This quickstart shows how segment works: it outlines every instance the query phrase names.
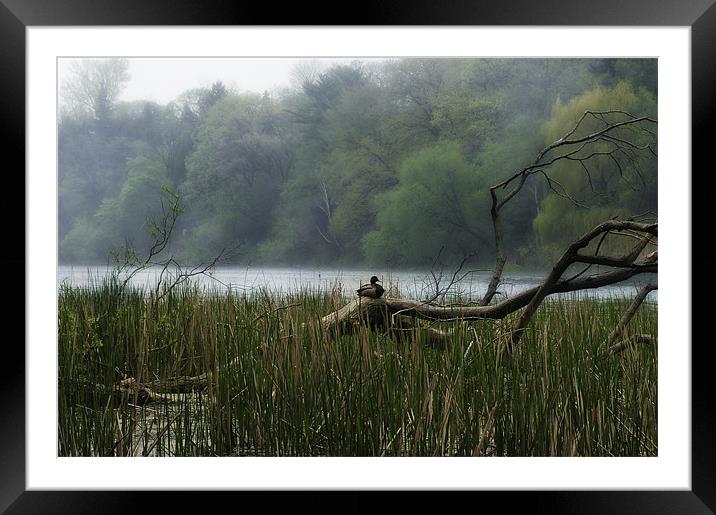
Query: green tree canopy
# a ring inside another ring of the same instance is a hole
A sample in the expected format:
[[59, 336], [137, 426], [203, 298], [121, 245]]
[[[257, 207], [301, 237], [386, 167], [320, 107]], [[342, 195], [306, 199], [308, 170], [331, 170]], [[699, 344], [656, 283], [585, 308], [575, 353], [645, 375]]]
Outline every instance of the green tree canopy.
[[[182, 187], [187, 203], [187, 213], [192, 225], [189, 235], [201, 236], [203, 243], [209, 235], [213, 243], [201, 250], [202, 246], [194, 246], [201, 254], [223, 242], [222, 248], [229, 248], [237, 245], [253, 247], [269, 232], [275, 205], [291, 168], [292, 152], [281, 119], [285, 115], [271, 98], [264, 95], [226, 95], [210, 109], [206, 119], [198, 131], [196, 149], [187, 159], [187, 178]], [[210, 257], [203, 255], [192, 255], [196, 259]]]
[[468, 255], [484, 253], [491, 246], [489, 238], [489, 202], [483, 178], [464, 159], [457, 144], [446, 142], [423, 149], [414, 156], [405, 160], [399, 170], [399, 182], [396, 188], [373, 199], [378, 211], [376, 230], [369, 232], [364, 239], [365, 254], [371, 263], [397, 266], [410, 264], [429, 265], [441, 252], [448, 259], [458, 260]]

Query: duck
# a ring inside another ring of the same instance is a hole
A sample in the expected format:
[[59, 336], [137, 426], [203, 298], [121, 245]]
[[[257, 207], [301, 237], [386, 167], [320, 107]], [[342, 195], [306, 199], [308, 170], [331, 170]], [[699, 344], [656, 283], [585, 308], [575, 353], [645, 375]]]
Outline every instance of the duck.
[[358, 296], [367, 297], [376, 299], [381, 297], [384, 292], [384, 288], [380, 284], [376, 284], [380, 281], [375, 275], [370, 278], [370, 284], [361, 285], [357, 292]]

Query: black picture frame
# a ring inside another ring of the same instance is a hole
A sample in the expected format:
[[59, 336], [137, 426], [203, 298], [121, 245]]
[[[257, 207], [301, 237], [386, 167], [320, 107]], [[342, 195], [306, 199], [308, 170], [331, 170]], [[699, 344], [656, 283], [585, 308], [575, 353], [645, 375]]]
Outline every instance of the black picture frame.
[[[25, 179], [19, 172], [25, 165], [25, 28], [31, 26], [179, 25], [316, 25], [319, 21], [331, 25], [458, 25], [691, 26], [692, 43], [692, 168], [700, 171], [692, 174], [692, 235], [708, 234], [709, 216], [703, 210], [711, 201], [709, 131], [716, 102], [716, 6], [713, 0], [642, 0], [625, 2], [621, 0], [550, 0], [539, 2], [527, 0], [428, 2], [363, 2], [359, 5], [326, 7], [320, 4], [276, 6], [223, 1], [131, 0], [112, 2], [105, 0], [0, 0], [0, 101], [3, 123], [2, 156], [15, 156], [14, 167], [6, 166], [4, 193], [22, 205], [2, 201], [0, 211], [6, 241], [12, 241], [0, 258], [6, 270], [25, 270]], [[711, 331], [693, 331], [710, 319], [709, 304], [700, 301], [696, 291], [711, 292], [712, 278], [699, 278], [699, 287], [691, 294], [692, 322], [692, 490], [688, 491], [552, 491], [451, 493], [451, 507], [466, 500], [461, 497], [477, 495], [479, 503], [498, 501], [503, 511], [525, 503], [533, 513], [713, 513], [716, 509], [716, 432], [710, 384], [711, 370]], [[161, 495], [162, 510], [181, 512], [208, 508], [204, 499], [182, 492], [111, 492], [25, 491], [25, 389], [24, 350], [16, 338], [7, 338], [3, 355], [6, 363], [3, 372], [3, 419], [0, 425], [0, 510], [9, 513], [111, 513], [144, 511]], [[371, 493], [352, 492], [335, 500], [345, 507], [339, 511], [376, 509]], [[715, 253], [702, 244], [692, 249], [692, 269], [705, 269], [714, 262]], [[327, 506], [325, 493], [303, 492], [297, 495], [309, 508]], [[256, 493], [212, 493], [212, 504], [237, 501], [226, 497], [242, 496], [241, 503], [252, 500]], [[25, 291], [25, 276], [14, 272], [5, 282], [15, 299], [18, 291]], [[425, 495], [415, 492], [400, 501], [402, 511], [414, 506], [426, 507]], [[7, 320], [25, 319], [25, 292], [21, 302], [14, 302]], [[271, 510], [288, 499], [283, 495], [271, 494]], [[685, 280], [691, 281], [689, 264], [684, 262]], [[691, 342], [667, 342], [671, 345], [687, 345]], [[23, 213], [23, 224], [18, 222], [18, 213]]]

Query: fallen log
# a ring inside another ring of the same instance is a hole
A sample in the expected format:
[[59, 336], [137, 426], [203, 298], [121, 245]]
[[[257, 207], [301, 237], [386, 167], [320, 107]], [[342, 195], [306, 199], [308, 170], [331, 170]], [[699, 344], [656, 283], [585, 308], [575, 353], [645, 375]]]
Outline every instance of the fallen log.
[[[369, 327], [374, 330], [402, 330], [417, 326], [416, 319], [435, 321], [501, 319], [528, 305], [542, 286], [537, 286], [498, 303], [485, 306], [474, 305], [462, 306], [451, 305], [447, 306], [419, 300], [383, 297], [376, 299], [357, 297], [341, 308], [321, 318], [321, 325], [330, 337], [355, 331], [361, 325]], [[656, 264], [637, 269], [627, 268], [588, 277], [558, 281], [550, 289], [548, 294], [561, 293], [597, 288], [623, 281], [643, 272], [657, 273], [658, 268]], [[437, 340], [445, 340], [449, 334], [434, 328], [421, 328]]]
[[[398, 341], [414, 340], [423, 335], [428, 345], [439, 347], [444, 345], [451, 333], [430, 327], [422, 327], [416, 322], [415, 318], [430, 318], [428, 315], [435, 306], [423, 302], [406, 299], [399, 299], [358, 297], [336, 311], [325, 316], [321, 320], [321, 325], [331, 338], [341, 334], [348, 334], [354, 332], [359, 326], [366, 326], [375, 331], [387, 332]], [[434, 319], [445, 318], [439, 310]]]

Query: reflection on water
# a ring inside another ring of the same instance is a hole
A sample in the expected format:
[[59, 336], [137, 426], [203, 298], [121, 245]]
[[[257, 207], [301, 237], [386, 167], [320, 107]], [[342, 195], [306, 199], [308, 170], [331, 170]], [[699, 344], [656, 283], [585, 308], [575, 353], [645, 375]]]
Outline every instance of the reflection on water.
[[[338, 270], [301, 268], [216, 267], [211, 277], [200, 275], [192, 278], [197, 284], [213, 289], [224, 289], [229, 287], [236, 292], [249, 292], [263, 290], [278, 293], [287, 293], [306, 290], [317, 292], [331, 292], [338, 288], [347, 297], [352, 296], [359, 285], [367, 283], [372, 275], [378, 275], [389, 295], [419, 299], [431, 296], [435, 291], [435, 277], [428, 271], [388, 271], [357, 269]], [[113, 270], [109, 267], [70, 266], [63, 265], [58, 268], [58, 285], [64, 283], [76, 286], [86, 286], [98, 282]], [[629, 297], [634, 296], [640, 285], [650, 281], [656, 281], [656, 274], [643, 274], [628, 281], [594, 290], [585, 290], [579, 294], [602, 298]], [[537, 272], [505, 272], [499, 291], [502, 296], [509, 297], [538, 285], [547, 273]], [[450, 294], [458, 294], [468, 299], [477, 299], [486, 291], [492, 271], [470, 272], [461, 282], [450, 289]], [[155, 268], [141, 271], [132, 278], [131, 285], [149, 287], [155, 284], [161, 269]], [[440, 288], [444, 288], [449, 284], [452, 272], [446, 271], [439, 282]], [[648, 300], [658, 301], [658, 291], [649, 293]], [[569, 296], [574, 295], [570, 293], [555, 296]]]

